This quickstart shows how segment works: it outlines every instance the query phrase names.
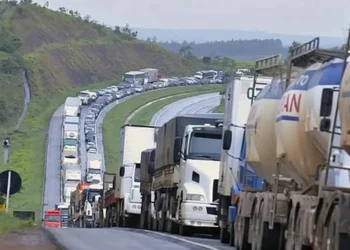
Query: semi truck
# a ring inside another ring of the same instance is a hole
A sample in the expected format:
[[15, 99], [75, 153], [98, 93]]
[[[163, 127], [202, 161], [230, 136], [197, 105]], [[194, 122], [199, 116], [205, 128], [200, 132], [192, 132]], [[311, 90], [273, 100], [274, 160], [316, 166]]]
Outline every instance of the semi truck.
[[153, 169], [155, 161], [155, 154], [156, 148], [145, 149], [141, 154], [140, 179], [140, 189], [142, 204], [141, 203], [140, 226], [141, 229], [152, 229], [149, 226], [151, 225], [150, 221], [154, 208], [153, 203], [154, 205], [154, 193], [152, 189], [153, 176], [149, 173], [148, 169]]
[[[215, 222], [216, 216], [217, 186], [218, 184], [222, 127], [223, 114], [207, 114], [203, 115], [188, 115], [178, 116], [170, 120], [161, 127], [157, 134], [157, 142], [155, 154], [155, 163], [153, 169], [150, 163], [148, 173], [152, 175], [152, 190], [154, 193], [154, 201], [153, 208], [154, 214], [150, 209], [152, 200], [148, 199], [146, 194], [142, 196], [144, 208], [143, 211], [149, 214], [147, 228], [152, 228], [152, 230], [167, 231], [173, 233], [178, 232], [182, 235], [189, 235], [192, 233], [206, 231], [213, 233], [217, 230], [217, 226]], [[141, 170], [141, 173], [146, 173], [146, 170]], [[141, 178], [147, 178], [147, 176]]]
[[58, 210], [47, 210], [44, 212], [44, 216], [43, 223], [45, 227], [52, 227], [61, 228], [62, 226], [62, 212]]
[[140, 177], [141, 152], [145, 149], [155, 147], [156, 141], [156, 135], [157, 127], [152, 126], [132, 125], [127, 124], [121, 127], [121, 137], [120, 146], [121, 144], [120, 166], [115, 179], [115, 188], [106, 192], [104, 202], [106, 210], [106, 221], [108, 222], [108, 226], [129, 226], [133, 227], [138, 225], [141, 211]]
[[97, 184], [83, 183], [79, 183], [76, 188], [76, 189], [71, 195], [71, 203], [70, 208], [72, 215], [72, 224], [77, 227], [84, 228], [90, 228], [95, 227], [95, 217], [93, 212], [98, 203], [98, 199], [102, 196], [103, 188], [102, 183]]
[[[218, 220], [220, 240], [223, 243], [233, 243], [229, 236], [233, 229], [234, 216], [229, 217], [233, 211], [230, 214], [230, 208], [232, 201], [239, 192], [243, 179], [242, 172], [249, 171], [251, 181], [256, 185], [261, 185], [261, 181], [254, 179], [254, 171], [244, 162], [245, 148], [245, 126], [248, 116], [253, 96], [260, 92], [273, 78], [260, 76], [255, 78], [251, 76], [244, 76], [234, 79], [227, 85], [225, 93], [225, 115], [223, 125], [227, 137], [230, 141], [225, 142], [233, 145], [227, 150], [223, 150], [221, 154], [218, 191], [219, 195], [218, 212], [217, 220]], [[236, 207], [232, 205], [232, 210]]]
[[63, 165], [74, 164], [79, 164], [80, 161], [78, 152], [79, 152], [77, 147], [72, 146], [65, 146], [62, 152], [61, 163], [63, 167]]
[[69, 224], [69, 203], [57, 203], [59, 204], [55, 204], [55, 210], [61, 211], [62, 219], [62, 228], [68, 228]]
[[66, 139], [73, 139], [78, 140], [79, 138], [79, 125], [73, 124], [65, 124], [63, 128], [63, 138]]
[[102, 178], [103, 170], [102, 171], [103, 158], [101, 154], [96, 154], [88, 153], [87, 156], [87, 162], [86, 177], [86, 181], [88, 182], [92, 182], [96, 184], [102, 182]]
[[80, 116], [81, 108], [81, 106], [82, 104], [80, 99], [76, 97], [67, 97], [64, 106], [64, 116], [71, 116], [75, 117]]
[[159, 75], [158, 69], [150, 68], [146, 68], [144, 69], [140, 69], [140, 71], [145, 73], [145, 80], [143, 84], [148, 84], [153, 83], [158, 81]]
[[124, 73], [124, 75], [122, 79], [122, 81], [128, 84], [136, 84], [141, 85], [145, 83], [146, 79], [146, 73], [141, 71], [132, 71]]
[[[349, 233], [350, 215], [350, 159], [348, 147], [349, 102], [348, 95], [350, 69], [347, 62], [350, 38], [349, 36], [345, 52], [328, 51], [319, 48], [319, 38], [314, 39], [291, 50], [288, 65], [280, 64], [277, 68], [280, 73], [287, 67], [285, 80], [282, 73], [280, 84], [273, 82], [266, 86], [256, 99], [249, 113], [246, 129], [247, 139], [246, 161], [264, 181], [263, 189], [256, 189], [245, 186], [241, 189], [237, 201], [237, 210], [234, 226], [234, 244], [237, 249], [295, 249], [323, 249], [342, 250], [348, 249], [350, 241]], [[291, 82], [291, 74], [294, 68], [302, 69], [302, 73]], [[223, 141], [229, 141], [224, 135]]]

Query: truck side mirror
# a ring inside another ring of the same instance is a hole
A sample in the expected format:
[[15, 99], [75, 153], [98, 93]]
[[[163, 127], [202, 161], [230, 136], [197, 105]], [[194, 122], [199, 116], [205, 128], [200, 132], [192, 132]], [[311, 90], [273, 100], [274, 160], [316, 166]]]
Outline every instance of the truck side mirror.
[[155, 171], [155, 166], [153, 162], [149, 162], [148, 165], [148, 173], [149, 175], [153, 175]]
[[226, 130], [224, 133], [223, 139], [223, 143], [222, 146], [223, 150], [229, 150], [231, 146], [232, 136], [232, 131], [230, 130]]
[[330, 116], [332, 111], [333, 97], [333, 89], [328, 88], [324, 88], [322, 92], [321, 104], [320, 111], [320, 116], [322, 117], [326, 117]]
[[125, 173], [125, 169], [122, 165], [122, 167], [120, 167], [119, 174], [120, 177], [123, 177]]
[[176, 139], [175, 137], [174, 146], [174, 150], [173, 155], [174, 159], [173, 159], [175, 163], [179, 162], [180, 160], [180, 156], [179, 152], [181, 151], [182, 141], [182, 137], [177, 137]]

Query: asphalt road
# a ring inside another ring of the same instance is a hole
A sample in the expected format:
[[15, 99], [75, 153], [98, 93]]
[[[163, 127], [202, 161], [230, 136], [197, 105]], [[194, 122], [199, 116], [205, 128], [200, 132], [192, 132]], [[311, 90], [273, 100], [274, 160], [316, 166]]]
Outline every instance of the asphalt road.
[[[151, 249], [155, 250], [164, 248], [177, 250], [194, 249], [227, 250], [233, 248], [226, 246], [221, 246], [217, 239], [210, 239], [183, 237], [154, 232], [146, 232], [143, 230], [131, 230], [119, 228], [97, 229], [88, 229], [66, 228], [64, 229], [46, 228], [53, 234], [57, 241], [67, 249], [72, 250], [77, 250], [114, 249], [117, 245], [119, 250], [127, 249]], [[63, 104], [54, 114], [51, 119], [48, 133], [47, 148], [46, 171], [46, 181], [44, 191], [44, 209], [54, 208], [55, 203], [59, 202], [61, 197], [60, 190], [60, 163], [62, 132], [62, 124]], [[179, 101], [164, 108], [162, 113], [156, 113], [157, 118], [152, 119], [155, 124], [160, 125], [178, 114], [182, 114], [190, 112], [197, 113], [202, 113], [209, 112], [220, 103], [220, 98], [218, 94], [206, 94]], [[97, 121], [97, 145], [99, 153], [103, 154], [102, 122], [106, 113], [115, 106], [118, 102], [111, 104], [102, 112]], [[86, 153], [84, 139], [84, 132], [81, 130], [81, 149], [80, 147], [82, 168], [86, 168]], [[82, 111], [82, 118], [86, 115], [87, 110], [85, 107]], [[83, 119], [81, 119], [82, 127], [83, 130]]]
[[168, 105], [164, 107], [154, 114], [151, 121], [150, 125], [157, 126], [162, 126], [166, 122], [177, 115], [186, 114], [206, 113], [211, 112], [214, 108], [220, 104], [220, 100], [221, 96], [217, 93], [212, 93], [208, 94], [200, 95], [179, 100]]
[[43, 211], [54, 208], [56, 203], [60, 202], [61, 198], [60, 172], [60, 166], [62, 135], [63, 109], [64, 105], [61, 105], [55, 112], [52, 117], [50, 121], [48, 132], [47, 143], [46, 157], [45, 172], [45, 179], [43, 201]]

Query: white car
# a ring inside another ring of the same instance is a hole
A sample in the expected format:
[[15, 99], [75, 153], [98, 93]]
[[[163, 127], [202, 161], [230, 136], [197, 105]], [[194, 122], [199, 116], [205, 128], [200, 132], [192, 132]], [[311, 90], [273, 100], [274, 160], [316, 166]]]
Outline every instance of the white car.
[[86, 149], [87, 151], [91, 148], [93, 147], [96, 148], [96, 146], [94, 142], [89, 142], [88, 144], [87, 142]]
[[97, 152], [97, 148], [93, 146], [89, 148], [87, 152], [89, 153], [96, 154]]

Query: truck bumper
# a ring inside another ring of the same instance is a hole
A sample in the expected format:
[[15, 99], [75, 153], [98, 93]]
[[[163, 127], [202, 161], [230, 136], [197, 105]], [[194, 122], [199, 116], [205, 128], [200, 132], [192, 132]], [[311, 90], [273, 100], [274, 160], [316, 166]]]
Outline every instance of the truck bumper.
[[230, 206], [229, 209], [229, 221], [230, 223], [234, 223], [236, 218], [237, 213], [237, 209], [236, 206]]
[[127, 213], [130, 214], [141, 214], [141, 203], [128, 203], [126, 209]]
[[183, 224], [190, 226], [201, 227], [205, 227], [216, 228], [218, 227], [216, 223], [216, 205], [213, 205], [205, 203], [191, 203], [185, 202], [187, 203], [182, 203], [181, 208], [181, 219]]

